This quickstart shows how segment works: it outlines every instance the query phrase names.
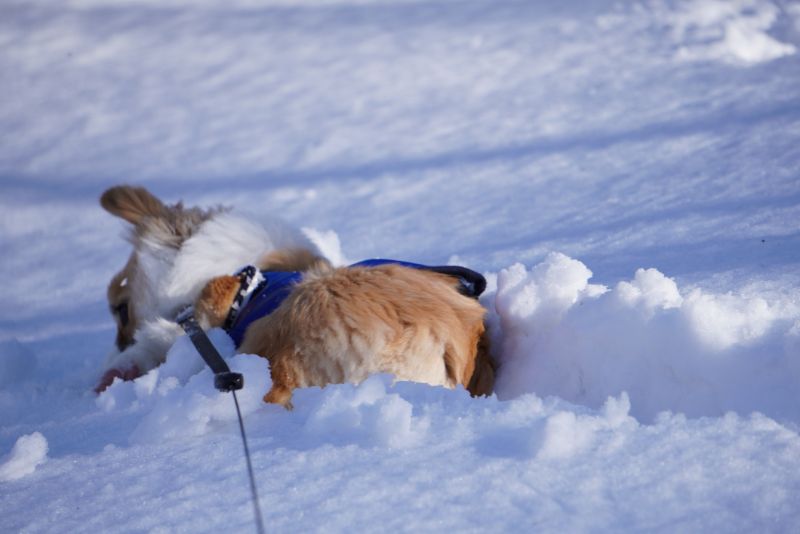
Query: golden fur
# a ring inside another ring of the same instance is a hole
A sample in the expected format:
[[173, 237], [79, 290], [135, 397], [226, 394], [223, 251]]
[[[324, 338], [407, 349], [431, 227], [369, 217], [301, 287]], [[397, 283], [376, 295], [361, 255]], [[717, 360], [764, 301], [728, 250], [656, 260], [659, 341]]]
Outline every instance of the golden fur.
[[[273, 385], [263, 400], [291, 407], [292, 390], [297, 387], [324, 386], [331, 383], [360, 382], [373, 373], [392, 373], [399, 379], [453, 387], [461, 384], [474, 395], [490, 395], [494, 382], [494, 363], [490, 355], [484, 320], [485, 311], [476, 300], [459, 294], [457, 279], [447, 275], [395, 265], [333, 269], [326, 260], [310, 250], [288, 247], [262, 254], [255, 264], [262, 270], [304, 271], [304, 278], [272, 314], [254, 321], [246, 332], [239, 351], [261, 355], [269, 360]], [[138, 327], [137, 312], [146, 292], [139, 286], [148, 281], [136, 259], [138, 249], [149, 240], [156, 240], [165, 247], [179, 250], [182, 245], [202, 224], [224, 210], [185, 209], [181, 204], [167, 206], [143, 188], [120, 186], [106, 191], [101, 198], [101, 205], [108, 211], [134, 225], [131, 239], [134, 251], [124, 268], [112, 278], [108, 291], [109, 303], [117, 321], [117, 345], [121, 351], [132, 344]], [[239, 287], [238, 277], [224, 275], [208, 279], [195, 302], [196, 317], [205, 328], [222, 325]], [[117, 376], [127, 379], [134, 376], [110, 369], [108, 383], [100, 382], [99, 392]], [[119, 311], [121, 303], [127, 305], [128, 322], [124, 322]]]
[[[494, 367], [489, 352], [483, 319], [485, 311], [476, 300], [461, 295], [456, 288], [458, 281], [447, 275], [389, 264], [375, 267], [344, 268], [309, 272], [276, 311], [252, 323], [246, 333], [239, 351], [265, 356], [270, 362], [272, 387], [263, 400], [290, 407], [291, 392], [295, 387], [323, 386], [330, 383], [359, 382], [374, 373], [392, 373], [399, 379], [425, 382], [450, 387], [462, 385], [474, 395], [490, 395], [494, 381]], [[238, 287], [238, 279], [230, 275], [214, 279], [206, 287], [195, 305], [198, 316], [208, 327], [221, 325]]]
[[321, 270], [330, 269], [331, 265], [326, 259], [319, 256], [308, 250], [296, 248], [292, 248], [273, 251], [262, 256], [257, 263], [256, 267], [263, 271], [307, 271], [312, 269]]

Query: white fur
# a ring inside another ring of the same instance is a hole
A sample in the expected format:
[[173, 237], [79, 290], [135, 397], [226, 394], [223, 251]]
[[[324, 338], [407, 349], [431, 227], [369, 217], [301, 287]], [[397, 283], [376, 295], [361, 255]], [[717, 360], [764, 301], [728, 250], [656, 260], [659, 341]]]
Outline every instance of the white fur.
[[166, 295], [170, 298], [182, 300], [186, 294], [198, 294], [202, 287], [209, 279], [222, 274], [232, 274], [243, 265], [253, 264], [267, 252], [283, 248], [299, 247], [315, 250], [309, 239], [300, 232], [277, 220], [268, 221], [268, 226], [260, 225], [247, 218], [232, 214], [220, 214], [203, 224], [198, 232], [184, 242], [174, 262], [173, 267], [167, 278]]
[[172, 319], [182, 307], [195, 301], [205, 284], [214, 277], [235, 272], [241, 265], [254, 264], [265, 254], [277, 249], [300, 247], [317, 252], [316, 248], [302, 232], [277, 219], [268, 219], [259, 224], [251, 218], [231, 213], [220, 213], [201, 224], [197, 231], [177, 250], [145, 235], [135, 251], [137, 268], [134, 274], [134, 312], [140, 326], [135, 335], [136, 343], [122, 352], [109, 355], [106, 368], [124, 369], [136, 364], [143, 373], [162, 363], [164, 355], [175, 340], [182, 333], [180, 328]]
[[143, 326], [137, 330], [134, 337], [136, 342], [121, 352], [115, 350], [106, 358], [106, 369], [128, 369], [134, 364], [143, 372], [154, 368], [163, 363], [163, 358], [179, 336], [183, 334], [182, 328], [173, 321], [161, 318], [145, 322]]

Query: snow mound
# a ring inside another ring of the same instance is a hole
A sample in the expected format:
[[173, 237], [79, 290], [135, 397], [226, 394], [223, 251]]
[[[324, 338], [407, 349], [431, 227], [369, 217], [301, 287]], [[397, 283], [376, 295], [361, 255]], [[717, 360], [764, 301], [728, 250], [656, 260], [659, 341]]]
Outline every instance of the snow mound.
[[721, 415], [730, 409], [743, 414], [758, 410], [776, 418], [798, 421], [800, 402], [793, 391], [800, 380], [800, 311], [795, 306], [731, 294], [710, 294], [694, 288], [683, 295], [674, 281], [654, 269], [639, 269], [632, 280], [620, 282], [612, 290], [588, 283], [592, 272], [580, 262], [560, 254], [553, 254], [529, 270], [518, 264], [498, 273], [495, 306], [499, 320], [500, 338], [497, 395], [504, 400], [534, 391], [537, 395], [552, 395], [590, 407], [598, 407], [609, 397], [629, 392], [635, 417], [649, 422], [662, 410], [680, 411], [690, 416]]
[[767, 33], [777, 20], [781, 12], [780, 8], [771, 2], [756, 0], [705, 0], [682, 2], [674, 13], [666, 18], [670, 21], [675, 40], [679, 43], [678, 58], [689, 61], [718, 61], [737, 64], [755, 64], [769, 61], [796, 53], [795, 45], [781, 42]]
[[48, 450], [48, 443], [45, 437], [39, 432], [31, 433], [33, 434], [21, 436], [16, 442], [12, 450], [5, 460], [0, 465], [0, 481], [8, 481], [17, 480], [32, 474], [36, 469], [40, 465], [46, 461]]
[[297, 390], [295, 404], [301, 407], [296, 416], [300, 418], [303, 430], [309, 440], [343, 444], [355, 444], [366, 447], [379, 446], [393, 448], [402, 448], [417, 444], [424, 438], [429, 422], [426, 417], [412, 417], [413, 404], [398, 393], [387, 392], [393, 381], [392, 375], [375, 375], [358, 385], [340, 385], [332, 387]]
[[[99, 407], [108, 412], [116, 410], [136, 409], [156, 396], [163, 396], [176, 387], [183, 384], [206, 368], [203, 360], [187, 336], [180, 334], [169, 349], [164, 363], [138, 379], [126, 382], [117, 378], [110, 387], [97, 398], [96, 402]], [[233, 341], [223, 330], [216, 328], [206, 332], [209, 338], [222, 356], [231, 357], [235, 351]]]
[[[206, 369], [189, 379], [185, 386], [177, 386], [173, 377], [166, 377], [160, 380], [152, 379], [157, 384], [138, 398], [146, 407], [145, 415], [130, 436], [130, 443], [157, 443], [163, 440], [201, 436], [222, 425], [229, 425], [237, 420], [234, 402], [230, 394], [215, 390], [213, 374], [209, 369]], [[232, 371], [242, 373], [245, 377], [245, 384], [242, 390], [236, 392], [243, 418], [247, 416], [263, 406], [262, 398], [270, 386], [268, 362], [264, 359], [253, 355], [238, 355], [228, 361]], [[147, 375], [154, 374], [155, 370]]]
[[[203, 435], [216, 425], [228, 423], [237, 420], [233, 401], [227, 393], [221, 393], [214, 388], [214, 376], [186, 335], [178, 338], [168, 353], [165, 364], [132, 381], [125, 382], [117, 380], [97, 398], [96, 403], [104, 412], [122, 412], [142, 414], [141, 420], [129, 437], [130, 443], [151, 443], [179, 437], [190, 437]], [[241, 354], [234, 356], [235, 348], [233, 342], [223, 330], [216, 328], [208, 332], [208, 337], [227, 362], [232, 371], [242, 373], [245, 377], [244, 388], [236, 393], [243, 416], [254, 411], [263, 404], [262, 397], [270, 387], [269, 368], [267, 360], [258, 356]]]
[[[268, 361], [260, 356], [234, 353], [233, 343], [221, 329], [211, 329], [209, 337], [234, 371], [245, 375], [245, 387], [236, 393], [244, 418], [258, 411], [269, 418], [269, 426], [274, 429], [287, 428], [282, 434], [287, 437], [299, 433], [311, 442], [322, 442], [336, 444], [354, 444], [365, 447], [383, 446], [401, 448], [416, 444], [424, 435], [428, 424], [427, 418], [412, 418], [412, 404], [398, 394], [387, 392], [394, 379], [389, 375], [376, 375], [358, 385], [343, 384], [321, 388], [296, 389], [294, 398], [295, 410], [289, 413], [282, 407], [264, 404], [262, 398], [271, 386]], [[215, 390], [213, 374], [204, 364], [188, 337], [182, 335], [169, 352], [165, 364], [130, 382], [116, 381], [97, 398], [97, 405], [107, 413], [122, 412], [141, 416], [138, 423], [127, 440], [132, 444], [157, 443], [168, 440], [198, 437], [235, 422], [236, 413], [231, 395]]]

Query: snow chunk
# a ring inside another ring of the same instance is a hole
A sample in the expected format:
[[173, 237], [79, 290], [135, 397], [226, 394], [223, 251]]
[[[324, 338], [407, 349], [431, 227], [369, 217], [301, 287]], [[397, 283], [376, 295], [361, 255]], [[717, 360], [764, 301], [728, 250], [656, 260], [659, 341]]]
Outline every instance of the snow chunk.
[[590, 426], [581, 423], [575, 413], [563, 411], [548, 418], [545, 424], [542, 443], [537, 456], [543, 459], [561, 459], [570, 457], [588, 447], [593, 438], [593, 430]]
[[344, 255], [341, 249], [341, 245], [340, 240], [336, 232], [332, 230], [322, 231], [312, 228], [302, 228], [303, 232], [320, 251], [324, 257], [328, 259], [334, 266], [340, 266], [347, 265], [351, 263]]
[[680, 44], [677, 58], [688, 61], [707, 60], [716, 60], [730, 63], [755, 64], [773, 60], [796, 52], [796, 47], [791, 44], [781, 42], [771, 36], [767, 32], [777, 20], [781, 9], [772, 3], [756, 0], [705, 0], [683, 2], [675, 13], [668, 16], [675, 40]]
[[570, 258], [560, 253], [551, 253], [528, 273], [522, 264], [516, 264], [502, 271], [498, 276], [496, 306], [501, 316], [544, 321], [549, 324], [555, 321], [581, 297], [587, 294], [596, 295], [598, 288], [602, 288], [601, 293], [606, 290], [600, 286], [589, 286], [588, 281], [593, 273], [581, 262]]
[[374, 375], [357, 386], [343, 385], [327, 388], [324, 394], [313, 395], [315, 399], [309, 399], [308, 391], [297, 390], [298, 403], [312, 401], [304, 427], [309, 436], [314, 439], [354, 442], [366, 446], [383, 446], [393, 448], [399, 448], [413, 445], [421, 439], [426, 426], [425, 421], [412, 421], [412, 404], [395, 393], [387, 394], [387, 388], [393, 381], [392, 375]]
[[650, 312], [656, 308], [666, 309], [680, 307], [682, 300], [681, 296], [675, 283], [672, 279], [668, 278], [656, 269], [638, 269], [632, 282], [620, 282], [616, 289], [617, 296], [630, 306], [642, 305]]
[[37, 467], [46, 461], [48, 450], [48, 443], [45, 437], [39, 432], [35, 432], [31, 434], [22, 436], [18, 438], [12, 450], [5, 460], [0, 466], [0, 481], [10, 481], [20, 479], [33, 473]]
[[618, 427], [627, 422], [633, 421], [629, 414], [631, 407], [630, 399], [627, 392], [622, 392], [619, 398], [611, 397], [608, 398], [605, 403], [602, 410], [604, 416], [608, 421], [611, 427], [614, 428]]
[[629, 414], [631, 406], [627, 392], [622, 392], [619, 397], [609, 397], [599, 412], [590, 414], [580, 414], [573, 410], [560, 410], [548, 416], [544, 424], [536, 455], [537, 459], [548, 460], [564, 460], [589, 450], [596, 440], [603, 441], [613, 440], [607, 446], [611, 449], [618, 447], [619, 441], [623, 440], [628, 431], [637, 428], [637, 423]]
[[685, 312], [693, 330], [704, 343], [718, 351], [739, 344], [753, 341], [763, 336], [778, 317], [777, 312], [771, 308], [763, 298], [746, 299], [729, 294], [725, 295], [713, 295], [694, 290], [687, 299]]

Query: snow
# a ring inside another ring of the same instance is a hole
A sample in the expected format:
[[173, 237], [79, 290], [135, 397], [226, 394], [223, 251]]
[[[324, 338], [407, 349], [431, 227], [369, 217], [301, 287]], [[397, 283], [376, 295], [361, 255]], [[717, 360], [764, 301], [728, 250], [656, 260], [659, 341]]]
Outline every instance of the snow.
[[737, 63], [760, 63], [796, 53], [797, 49], [794, 45], [782, 42], [769, 35], [768, 31], [776, 23], [782, 6], [769, 3], [746, 0], [720, 1], [711, 0], [704, 2], [683, 2], [672, 17], [672, 26], [677, 43], [685, 43], [678, 50], [679, 57], [688, 60], [717, 60]]
[[5, 482], [20, 479], [34, 472], [39, 465], [45, 462], [48, 450], [48, 446], [47, 441], [43, 435], [38, 432], [31, 433], [33, 434], [21, 436], [16, 442], [13, 448], [6, 459], [0, 464], [0, 481]]
[[[363, 383], [297, 390], [292, 413], [261, 402], [270, 380], [267, 360], [236, 353], [224, 332], [209, 333], [233, 369], [246, 375], [241, 404], [268, 531], [326, 530], [335, 531], [796, 531], [800, 518], [800, 112], [800, 2], [792, 0], [527, 2], [283, 0], [4, 2], [0, 26], [0, 239], [0, 532], [203, 532], [254, 529], [250, 497], [233, 399], [213, 389], [212, 375], [184, 336], [172, 344], [165, 364], [133, 382], [116, 382], [99, 397], [91, 392], [106, 357], [113, 357], [114, 326], [105, 303], [105, 286], [130, 252], [120, 226], [96, 204], [104, 188], [123, 182], [142, 184], [167, 201], [208, 206], [228, 204], [268, 227], [247, 233], [264, 243], [304, 235], [337, 265], [377, 256], [434, 264], [459, 263], [487, 275], [486, 307], [499, 369], [496, 395], [485, 398], [376, 375]], [[234, 270], [250, 259], [228, 257], [222, 242], [203, 263]], [[294, 234], [272, 224], [276, 216], [291, 222]]]
[[632, 414], [640, 421], [652, 421], [662, 410], [679, 411], [691, 416], [717, 416], [731, 410], [743, 413], [758, 411], [788, 422], [799, 422], [800, 400], [797, 396], [800, 312], [797, 301], [782, 307], [759, 297], [710, 293], [694, 288], [684, 296], [675, 282], [655, 269], [638, 269], [631, 281], [620, 281], [613, 290], [589, 284], [591, 273], [583, 263], [554, 252], [529, 271], [520, 263], [500, 272], [495, 305], [502, 334], [502, 370], [498, 380], [497, 395], [505, 399], [528, 393], [553, 396], [598, 409], [607, 398], [627, 391], [632, 403]]
[[36, 359], [35, 355], [16, 339], [10, 339], [0, 343], [0, 385], [4, 388], [12, 387], [15, 384], [22, 383], [29, 380], [34, 376], [36, 368]]

